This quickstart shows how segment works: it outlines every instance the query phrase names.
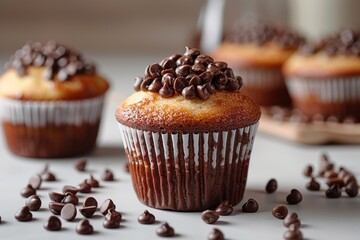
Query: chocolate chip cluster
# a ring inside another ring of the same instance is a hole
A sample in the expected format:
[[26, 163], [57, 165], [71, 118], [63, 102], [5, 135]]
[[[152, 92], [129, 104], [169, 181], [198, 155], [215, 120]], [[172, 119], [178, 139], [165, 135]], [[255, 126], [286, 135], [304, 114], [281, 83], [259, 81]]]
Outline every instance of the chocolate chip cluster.
[[234, 91], [240, 89], [242, 85], [242, 77], [235, 77], [232, 69], [228, 67], [226, 63], [218, 61], [216, 62], [209, 56], [200, 54], [199, 50], [195, 48], [190, 48], [186, 47], [186, 51], [183, 55], [179, 54], [175, 54], [162, 60], [161, 62], [147, 66], [144, 77], [137, 77], [135, 80], [134, 89], [137, 91], [145, 91], [158, 92], [161, 97], [168, 98], [174, 96], [176, 93], [181, 94], [188, 99], [192, 99], [199, 98], [206, 101], [215, 91], [221, 90]]
[[304, 45], [303, 47], [299, 49], [299, 53], [304, 55], [308, 55], [323, 51], [329, 56], [338, 55], [347, 55], [360, 56], [360, 30], [348, 29], [344, 29], [339, 33], [324, 39], [320, 42], [309, 44]]
[[44, 79], [53, 80], [55, 76], [61, 81], [65, 81], [77, 74], [88, 74], [90, 75], [95, 74], [96, 70], [94, 64], [85, 60], [80, 53], [63, 45], [57, 43], [53, 41], [49, 41], [44, 44], [37, 42], [30, 42], [26, 44], [20, 49], [16, 51], [7, 64], [5, 68], [14, 68], [20, 76], [25, 76], [27, 67], [32, 66], [38, 67], [43, 66], [45, 67], [44, 75]]
[[272, 42], [286, 49], [295, 49], [304, 44], [305, 43], [305, 39], [297, 34], [287, 30], [279, 28], [275, 26], [263, 23], [254, 23], [247, 26], [236, 26], [225, 36], [225, 40], [229, 42], [242, 43], [253, 43], [258, 45], [262, 45]]

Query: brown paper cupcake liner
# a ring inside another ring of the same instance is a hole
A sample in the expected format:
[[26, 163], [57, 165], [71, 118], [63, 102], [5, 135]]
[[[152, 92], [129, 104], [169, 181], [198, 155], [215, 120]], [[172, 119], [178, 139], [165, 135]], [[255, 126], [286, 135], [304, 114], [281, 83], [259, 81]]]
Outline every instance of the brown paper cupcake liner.
[[130, 170], [135, 191], [140, 201], [146, 205], [155, 208], [182, 211], [199, 211], [215, 207], [222, 201], [227, 200], [231, 204], [236, 205], [241, 201], [245, 188], [250, 157], [254, 139], [258, 123], [244, 128], [221, 132], [197, 133], [164, 133], [145, 131], [135, 129], [119, 124], [126, 153], [128, 157]]

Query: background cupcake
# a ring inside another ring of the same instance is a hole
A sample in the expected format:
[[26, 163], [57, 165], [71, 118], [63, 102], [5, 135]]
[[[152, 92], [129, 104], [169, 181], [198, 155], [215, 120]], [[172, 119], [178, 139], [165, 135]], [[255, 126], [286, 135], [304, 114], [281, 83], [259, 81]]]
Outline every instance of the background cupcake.
[[234, 205], [238, 204], [242, 199], [246, 184], [248, 167], [253, 143], [260, 115], [260, 108], [251, 100], [242, 94], [240, 89], [242, 82], [240, 77], [235, 77], [232, 70], [223, 62], [214, 62], [211, 57], [200, 54], [199, 50], [187, 48], [184, 55], [176, 54], [166, 58], [158, 64], [149, 65], [145, 71], [145, 76], [136, 78], [135, 88], [136, 92], [120, 104], [116, 112], [116, 117], [120, 127], [126, 152], [129, 162], [129, 167], [135, 191], [140, 201], [149, 206], [162, 209], [168, 209], [182, 211], [198, 211], [215, 207], [224, 200]]
[[246, 26], [238, 26], [231, 30], [225, 37], [223, 42], [213, 54], [214, 58], [219, 60], [226, 61], [233, 68], [235, 73], [242, 76], [244, 83], [243, 92], [261, 106], [270, 106], [274, 105], [285, 106], [290, 106], [291, 102], [283, 77], [281, 70], [284, 63], [304, 42], [304, 38], [292, 32], [275, 26], [262, 23], [256, 23]]
[[0, 78], [0, 117], [9, 149], [16, 154], [28, 157], [40, 157], [45, 158], [74, 156], [88, 152], [94, 147], [100, 122], [104, 95], [109, 86], [106, 80], [97, 75], [95, 66], [84, 59], [79, 52], [49, 40], [46, 44], [36, 43], [27, 43], [12, 56], [6, 67], [6, 71]]
[[334, 117], [340, 121], [347, 117], [360, 119], [360, 113], [359, 109], [360, 103], [360, 30], [345, 29], [339, 33], [313, 44], [309, 44], [300, 49], [298, 53], [291, 57], [284, 67], [284, 73], [286, 76], [286, 81], [295, 107], [300, 109], [306, 116], [326, 119], [330, 117]]

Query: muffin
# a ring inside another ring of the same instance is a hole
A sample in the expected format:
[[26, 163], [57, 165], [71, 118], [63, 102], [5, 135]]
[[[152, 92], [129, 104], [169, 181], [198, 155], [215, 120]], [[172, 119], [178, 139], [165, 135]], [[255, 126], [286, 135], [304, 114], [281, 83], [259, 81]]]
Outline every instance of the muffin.
[[26, 157], [44, 158], [67, 157], [83, 154], [92, 150], [95, 145], [100, 122], [104, 97], [109, 85], [107, 81], [97, 74], [94, 64], [84, 59], [80, 53], [63, 45], [50, 41], [44, 44], [36, 42], [26, 44], [14, 54], [6, 66], [6, 70], [0, 78], [0, 117], [8, 147], [15, 154]]
[[293, 56], [289, 60], [284, 66], [283, 71], [286, 77], [286, 82], [295, 107], [308, 116], [326, 119], [331, 117], [341, 121], [348, 117], [351, 117], [360, 120], [360, 34], [360, 30], [345, 29], [339, 33], [312, 44], [307, 44], [302, 48]]
[[275, 26], [262, 23], [255, 23], [247, 26], [238, 26], [233, 29], [225, 36], [224, 40], [217, 50], [211, 55], [216, 59], [228, 62], [229, 66], [233, 68], [235, 74], [242, 76], [244, 83], [243, 92], [261, 106], [291, 106], [291, 101], [284, 80], [281, 69], [286, 60], [304, 43], [304, 38], [290, 31], [279, 28]]
[[234, 206], [240, 202], [244, 194], [250, 157], [260, 115], [260, 107], [240, 91], [242, 83], [241, 77], [235, 77], [231, 68], [224, 62], [215, 62], [211, 57], [201, 54], [198, 49], [186, 48], [184, 55], [176, 54], [164, 59], [160, 62], [147, 66], [144, 77], [137, 77], [134, 86], [136, 92], [121, 103], [116, 112], [116, 118], [119, 124], [128, 161], [134, 189], [140, 201], [150, 207], [180, 211], [198, 211], [214, 208], [225, 200]]

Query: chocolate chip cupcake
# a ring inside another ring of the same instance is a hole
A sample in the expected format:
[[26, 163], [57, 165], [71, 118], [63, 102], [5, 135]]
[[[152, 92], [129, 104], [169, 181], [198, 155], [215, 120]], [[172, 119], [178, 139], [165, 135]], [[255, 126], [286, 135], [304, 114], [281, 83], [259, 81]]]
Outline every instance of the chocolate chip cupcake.
[[302, 48], [293, 56], [289, 60], [285, 65], [283, 70], [286, 77], [286, 82], [295, 107], [299, 109], [305, 114], [310, 117], [322, 118], [325, 120], [330, 117], [335, 118], [340, 121], [348, 117], [355, 118], [360, 121], [360, 113], [359, 109], [360, 103], [360, 30], [345, 29], [339, 33], [324, 39], [316, 43], [306, 45]]
[[238, 26], [233, 29], [226, 35], [223, 42], [213, 54], [213, 58], [228, 62], [229, 66], [233, 68], [235, 73], [242, 76], [244, 83], [243, 92], [261, 106], [270, 106], [274, 105], [283, 106], [291, 106], [291, 101], [283, 77], [281, 70], [284, 63], [304, 42], [304, 38], [294, 33], [275, 26], [262, 23], [256, 23], [246, 26]]
[[252, 147], [260, 116], [260, 107], [241, 92], [242, 81], [240, 77], [235, 77], [232, 70], [223, 62], [215, 62], [211, 57], [201, 54], [198, 49], [186, 48], [184, 55], [176, 54], [164, 59], [160, 62], [148, 66], [143, 77], [136, 78], [135, 87], [136, 92], [121, 103], [116, 112], [116, 117], [119, 124], [128, 160], [134, 188], [138, 197], [144, 204], [155, 208], [182, 211], [199, 211], [216, 207], [225, 200], [234, 205], [238, 204], [242, 199], [246, 184], [248, 168]]
[[109, 87], [108, 82], [97, 74], [94, 64], [85, 60], [80, 53], [63, 45], [50, 41], [44, 44], [36, 42], [26, 44], [14, 54], [6, 66], [6, 70], [0, 78], [0, 117], [9, 149], [14, 153], [21, 156], [43, 158], [66, 157], [87, 153], [94, 148], [97, 136], [101, 115], [104, 96]]

